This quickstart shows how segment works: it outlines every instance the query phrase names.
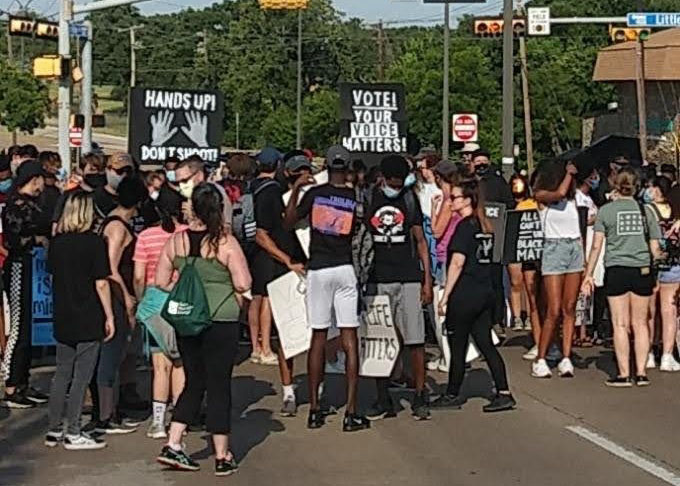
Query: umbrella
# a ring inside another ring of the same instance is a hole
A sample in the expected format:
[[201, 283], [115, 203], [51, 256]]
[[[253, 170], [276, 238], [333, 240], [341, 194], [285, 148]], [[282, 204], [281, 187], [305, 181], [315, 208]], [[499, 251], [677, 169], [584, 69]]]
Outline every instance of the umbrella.
[[638, 137], [634, 137], [619, 135], [608, 135], [596, 141], [576, 155], [571, 159], [581, 173], [590, 173], [595, 167], [606, 172], [610, 162], [617, 157], [624, 157], [630, 161], [633, 166], [640, 166], [642, 162], [642, 156]]

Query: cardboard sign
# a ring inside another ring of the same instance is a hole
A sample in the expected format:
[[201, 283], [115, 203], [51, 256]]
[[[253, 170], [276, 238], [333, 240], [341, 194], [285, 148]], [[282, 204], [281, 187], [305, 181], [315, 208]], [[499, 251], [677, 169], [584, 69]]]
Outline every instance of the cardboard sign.
[[495, 263], [501, 263], [503, 255], [504, 236], [506, 212], [506, 205], [499, 203], [487, 203], [484, 207], [485, 216], [492, 227], [494, 238], [494, 242], [492, 262]]
[[365, 298], [366, 310], [362, 315], [361, 324], [359, 332], [360, 358], [360, 364], [359, 375], [367, 377], [389, 377], [399, 356], [400, 348], [398, 336], [394, 324], [389, 297], [381, 295]]
[[172, 156], [184, 159], [197, 153], [205, 162], [218, 163], [223, 131], [223, 97], [220, 91], [202, 91], [144, 88], [133, 88], [130, 92], [130, 119], [129, 124], [128, 149], [132, 156], [141, 164], [160, 162]]
[[271, 282], [267, 286], [272, 313], [279, 336], [284, 355], [287, 359], [307, 351], [310, 346], [312, 331], [307, 322], [305, 299], [305, 280], [293, 272], [290, 272]]
[[541, 261], [544, 236], [540, 216], [538, 210], [532, 210], [518, 211], [514, 210], [506, 212], [506, 222], [503, 263], [513, 263], [536, 262]]
[[407, 135], [407, 123], [405, 90], [403, 84], [356, 84], [342, 83], [340, 87], [341, 121], [341, 133], [342, 144], [358, 159], [362, 159], [368, 166], [377, 165], [385, 155], [393, 153], [406, 153], [408, 148]]
[[32, 265], [32, 346], [49, 346], [56, 345], [53, 335], [53, 304], [52, 277], [47, 271], [47, 249], [41, 247], [33, 249]]

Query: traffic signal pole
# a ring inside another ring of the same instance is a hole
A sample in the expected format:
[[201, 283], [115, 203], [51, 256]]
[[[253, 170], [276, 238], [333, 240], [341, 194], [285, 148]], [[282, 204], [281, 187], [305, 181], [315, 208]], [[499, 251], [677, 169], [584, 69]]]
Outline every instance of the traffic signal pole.
[[514, 171], [514, 85], [513, 81], [514, 75], [513, 28], [513, 0], [504, 0], [504, 17], [503, 42], [503, 76], [502, 93], [503, 97], [502, 150], [502, 167], [503, 175], [508, 181]]
[[444, 3], [445, 12], [444, 15], [444, 32], [443, 77], [443, 99], [442, 122], [442, 156], [443, 160], [448, 160], [449, 156], [450, 124], [450, 110], [449, 99], [450, 79], [449, 81], [450, 73], [450, 5], [448, 1]]
[[93, 80], [92, 61], [92, 47], [93, 35], [92, 22], [88, 20], [84, 22], [87, 31], [87, 37], [84, 42], [81, 54], [81, 64], [83, 72], [82, 86], [81, 105], [80, 110], [84, 118], [84, 125], [82, 143], [82, 153], [86, 154], [92, 151], [92, 84]]

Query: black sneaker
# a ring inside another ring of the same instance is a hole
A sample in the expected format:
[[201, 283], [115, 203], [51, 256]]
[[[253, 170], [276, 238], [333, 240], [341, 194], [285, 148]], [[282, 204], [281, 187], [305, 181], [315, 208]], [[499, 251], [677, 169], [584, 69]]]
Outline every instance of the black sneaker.
[[53, 448], [60, 444], [64, 440], [64, 435], [62, 430], [51, 430], [47, 432], [45, 437], [44, 444], [47, 447]]
[[424, 391], [415, 395], [412, 407], [412, 415], [415, 420], [419, 421], [426, 420], [430, 420], [431, 416], [429, 406], [429, 401], [427, 393]]
[[352, 414], [346, 413], [343, 422], [343, 432], [351, 432], [358, 431], [370, 428], [370, 421], [366, 417], [360, 416], [356, 414]]
[[215, 476], [228, 476], [238, 471], [238, 465], [235, 459], [232, 454], [231, 459], [215, 459]]
[[162, 448], [161, 454], [157, 458], [157, 462], [174, 468], [179, 470], [190, 471], [197, 471], [200, 469], [200, 465], [192, 459], [182, 450], [175, 450], [167, 445]]
[[651, 383], [647, 376], [646, 376], [639, 375], [635, 377], [635, 384], [639, 387], [649, 386]]
[[36, 402], [30, 400], [22, 393], [17, 391], [10, 395], [6, 393], [4, 398], [2, 402], [3, 406], [12, 409], [27, 409], [36, 407]]
[[616, 377], [608, 379], [604, 384], [609, 387], [620, 388], [629, 388], [633, 386], [631, 379], [628, 377]]
[[112, 420], [107, 420], [109, 421], [98, 422], [95, 427], [95, 432], [98, 434], [119, 435], [133, 433], [138, 429], [135, 427], [130, 427], [124, 424], [115, 422]]
[[498, 394], [493, 398], [491, 402], [483, 407], [483, 412], [489, 413], [505, 411], [514, 409], [516, 405], [516, 402], [511, 394]]
[[307, 429], [318, 429], [325, 425], [325, 419], [326, 415], [320, 410], [310, 410], [307, 422]]
[[365, 417], [370, 421], [375, 421], [380, 420], [386, 418], [391, 418], [396, 417], [396, 413], [394, 411], [394, 407], [391, 399], [386, 401], [377, 401], [366, 411]]
[[36, 389], [32, 387], [28, 387], [24, 392], [24, 396], [30, 401], [36, 404], [46, 404], [49, 400], [49, 396], [42, 393]]
[[466, 403], [466, 399], [460, 396], [461, 395], [444, 394], [432, 402], [430, 405], [431, 408], [446, 409], [453, 409], [458, 410]]

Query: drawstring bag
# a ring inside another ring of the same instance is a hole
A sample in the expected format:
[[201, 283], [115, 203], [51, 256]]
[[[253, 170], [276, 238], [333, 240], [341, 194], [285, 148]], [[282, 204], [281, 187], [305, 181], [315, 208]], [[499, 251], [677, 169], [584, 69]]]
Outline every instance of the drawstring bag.
[[190, 337], [199, 335], [212, 325], [211, 315], [207, 297], [199, 273], [194, 264], [197, 257], [187, 257], [185, 265], [180, 274], [178, 282], [170, 293], [161, 313], [161, 317], [174, 327], [178, 335], [184, 337]]

